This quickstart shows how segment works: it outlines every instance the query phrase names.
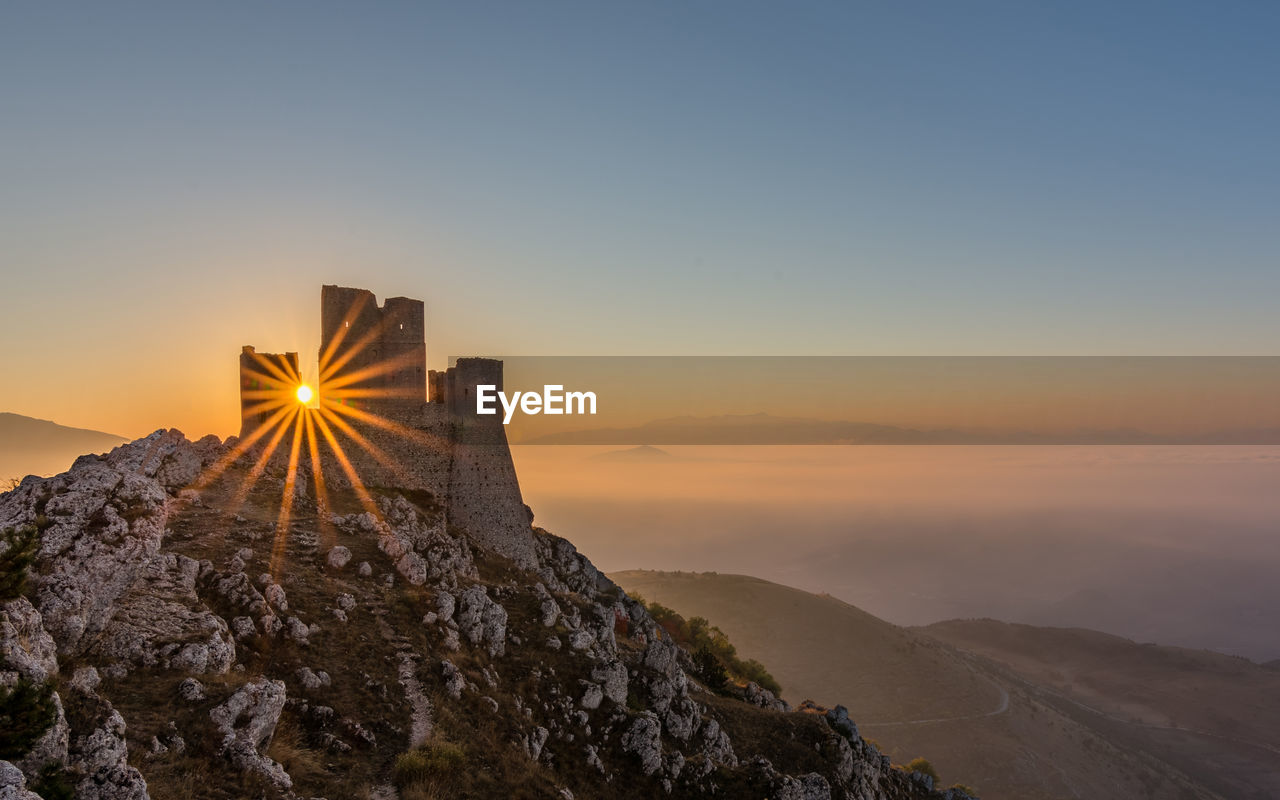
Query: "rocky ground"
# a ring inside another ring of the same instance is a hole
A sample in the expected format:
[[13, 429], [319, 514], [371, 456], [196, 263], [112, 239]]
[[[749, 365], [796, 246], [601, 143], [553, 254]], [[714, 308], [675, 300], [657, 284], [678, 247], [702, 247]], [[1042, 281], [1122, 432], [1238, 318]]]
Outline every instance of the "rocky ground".
[[230, 446], [211, 437], [192, 443], [176, 431], [162, 431], [101, 456], [82, 456], [67, 473], [49, 479], [29, 478], [0, 498], [0, 527], [36, 526], [41, 540], [27, 595], [0, 604], [0, 685], [51, 685], [56, 718], [33, 748], [0, 764], [0, 800], [36, 800], [52, 773], [81, 800], [165, 798], [295, 798], [574, 797], [965, 798], [959, 790], [936, 790], [928, 776], [896, 768], [859, 734], [841, 707], [794, 709], [753, 684], [723, 695], [709, 692], [694, 678], [690, 655], [667, 638], [646, 612], [563, 539], [536, 530], [539, 568], [529, 572], [479, 548], [447, 523], [442, 498], [378, 487], [366, 501], [349, 492], [330, 492], [321, 507], [306, 469], [291, 483], [274, 462], [253, 482], [248, 463], [237, 463], [209, 480]]

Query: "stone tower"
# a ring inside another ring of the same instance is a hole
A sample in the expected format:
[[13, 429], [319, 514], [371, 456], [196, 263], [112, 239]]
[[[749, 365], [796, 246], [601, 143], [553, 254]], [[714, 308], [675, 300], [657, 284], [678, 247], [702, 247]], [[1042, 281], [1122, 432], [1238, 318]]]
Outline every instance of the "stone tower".
[[402, 297], [388, 298], [380, 308], [374, 294], [368, 290], [326, 285], [322, 289], [320, 364], [320, 394], [338, 402], [369, 410], [397, 420], [426, 401], [426, 382], [425, 315], [423, 301]]
[[251, 435], [268, 421], [280, 408], [280, 402], [292, 399], [300, 380], [298, 356], [296, 352], [278, 353], [256, 353], [254, 346], [243, 346], [239, 359], [242, 426], [240, 432], [241, 439]]
[[[303, 409], [334, 438], [321, 437], [317, 452], [329, 489], [351, 488], [355, 483], [428, 492], [446, 509], [447, 524], [463, 529], [475, 543], [526, 568], [537, 567], [530, 513], [524, 504], [501, 417], [475, 414], [476, 385], [503, 386], [503, 362], [490, 358], [460, 358], [446, 371], [428, 373], [425, 367], [424, 303], [405, 297], [388, 298], [380, 308], [372, 291], [327, 285], [322, 287], [319, 408]], [[263, 408], [263, 401], [297, 401], [294, 396], [299, 380], [297, 353], [261, 354], [246, 346], [241, 354], [243, 437], [263, 428], [281, 406]]]

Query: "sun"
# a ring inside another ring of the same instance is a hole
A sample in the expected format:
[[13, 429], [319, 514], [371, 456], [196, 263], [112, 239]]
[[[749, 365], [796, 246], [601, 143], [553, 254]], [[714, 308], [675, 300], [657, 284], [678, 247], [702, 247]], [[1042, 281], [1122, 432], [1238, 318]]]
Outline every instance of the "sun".
[[296, 397], [299, 402], [305, 404], [310, 402], [313, 396], [312, 388], [305, 384], [300, 384], [296, 390]]

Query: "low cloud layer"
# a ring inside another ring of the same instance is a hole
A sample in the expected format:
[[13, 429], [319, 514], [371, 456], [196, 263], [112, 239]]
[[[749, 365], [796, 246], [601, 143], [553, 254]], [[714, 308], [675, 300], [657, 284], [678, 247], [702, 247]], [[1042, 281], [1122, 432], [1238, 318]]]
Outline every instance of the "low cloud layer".
[[1033, 447], [669, 447], [670, 458], [592, 458], [610, 448], [546, 447], [515, 448], [522, 488], [541, 525], [570, 538], [603, 569], [654, 568], [744, 573], [834, 595], [899, 624], [922, 624], [948, 618], [985, 616], [1042, 624], [1088, 627], [1164, 644], [1211, 648], [1259, 659], [1280, 658], [1279, 590], [1272, 579], [1280, 563], [1273, 537], [1280, 512], [1280, 447]]

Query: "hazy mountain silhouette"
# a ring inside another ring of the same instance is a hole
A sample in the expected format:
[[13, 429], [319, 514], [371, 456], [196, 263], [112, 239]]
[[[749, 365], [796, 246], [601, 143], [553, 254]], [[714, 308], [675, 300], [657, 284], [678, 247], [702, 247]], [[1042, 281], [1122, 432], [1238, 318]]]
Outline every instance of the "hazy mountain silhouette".
[[1076, 629], [1040, 628], [991, 621], [939, 623], [925, 628], [896, 627], [840, 600], [741, 575], [636, 570], [610, 574], [626, 590], [690, 616], [703, 616], [726, 632], [743, 657], [761, 660], [781, 683], [787, 700], [826, 702], [843, 697], [861, 730], [900, 763], [924, 753], [947, 781], [958, 778], [976, 788], [984, 800], [1074, 797], [1274, 797], [1280, 786], [1280, 673], [1244, 659], [1210, 652], [1138, 644], [1120, 637]]
[[677, 457], [668, 452], [649, 445], [641, 445], [636, 447], [623, 450], [612, 451], [591, 456], [591, 460], [596, 461], [623, 463], [648, 463], [661, 462], [673, 460]]
[[1151, 444], [1280, 444], [1280, 429], [1248, 429], [1184, 435], [1162, 435], [1129, 428], [1098, 429], [1080, 428], [1058, 431], [941, 428], [921, 429], [863, 422], [777, 416], [765, 413], [743, 415], [679, 416], [653, 420], [633, 427], [604, 427], [551, 433], [520, 440], [519, 444], [710, 445], [743, 444], [763, 445], [866, 444], [889, 445], [918, 444], [1067, 444], [1086, 445]]
[[30, 474], [45, 476], [56, 474], [67, 469], [78, 455], [107, 451], [129, 440], [124, 437], [99, 431], [64, 426], [56, 423], [8, 412], [0, 412], [0, 480], [23, 477]]

